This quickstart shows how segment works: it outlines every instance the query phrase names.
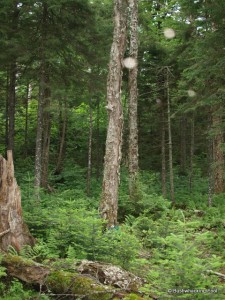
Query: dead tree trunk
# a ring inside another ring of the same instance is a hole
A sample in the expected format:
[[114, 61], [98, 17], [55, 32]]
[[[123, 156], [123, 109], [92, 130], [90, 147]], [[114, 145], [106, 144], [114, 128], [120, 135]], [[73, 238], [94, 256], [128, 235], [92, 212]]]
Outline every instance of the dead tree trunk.
[[118, 196], [118, 191], [120, 175], [121, 149], [122, 143], [123, 116], [123, 112], [121, 100], [122, 70], [123, 59], [126, 45], [127, 4], [127, 0], [114, 0], [114, 26], [113, 41], [111, 49], [108, 78], [107, 87], [107, 99], [108, 121], [104, 166], [104, 170], [102, 192], [102, 196], [100, 206], [101, 217], [107, 221], [107, 226], [110, 227], [117, 224]]
[[130, 57], [134, 59], [134, 66], [129, 71], [129, 77], [128, 81], [129, 93], [128, 113], [129, 117], [128, 120], [129, 134], [128, 143], [129, 147], [128, 156], [129, 180], [129, 194], [131, 200], [137, 201], [138, 192], [137, 189], [138, 162], [138, 137], [137, 114], [137, 101], [138, 95], [137, 82], [138, 68], [137, 64], [138, 52], [138, 0], [129, 0], [130, 20], [130, 49], [129, 53]]
[[20, 190], [17, 184], [16, 180], [14, 176], [14, 167], [13, 162], [12, 151], [8, 150], [7, 152], [8, 158], [7, 162], [1, 155], [0, 158], [0, 250], [7, 251], [9, 246], [13, 246], [18, 252], [24, 245], [34, 245], [34, 239], [30, 233], [28, 228], [24, 222], [22, 216], [21, 197]]

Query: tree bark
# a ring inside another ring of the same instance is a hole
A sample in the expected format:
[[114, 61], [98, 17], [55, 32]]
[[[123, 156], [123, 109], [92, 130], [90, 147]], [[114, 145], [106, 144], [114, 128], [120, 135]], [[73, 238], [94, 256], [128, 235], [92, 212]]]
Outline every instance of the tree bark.
[[107, 87], [107, 100], [108, 120], [108, 124], [104, 165], [104, 170], [102, 190], [102, 196], [100, 206], [101, 217], [107, 221], [107, 227], [115, 226], [117, 223], [118, 199], [118, 191], [120, 175], [121, 150], [122, 142], [123, 116], [123, 112], [121, 100], [122, 70], [123, 59], [126, 46], [126, 42], [127, 4], [127, 0], [114, 0], [114, 26], [113, 41], [111, 49], [108, 78]]
[[137, 189], [138, 161], [138, 135], [137, 114], [137, 110], [138, 92], [137, 83], [138, 67], [137, 63], [138, 55], [138, 0], [129, 0], [130, 22], [130, 48], [129, 53], [130, 57], [134, 59], [136, 63], [133, 68], [129, 70], [128, 86], [129, 90], [128, 115], [128, 125], [129, 129], [128, 146], [129, 147], [128, 154], [129, 183], [129, 194], [131, 200], [137, 201], [138, 192]]
[[190, 161], [189, 178], [189, 188], [191, 194], [193, 190], [193, 164], [194, 158], [195, 142], [195, 121], [194, 112], [191, 118], [191, 132], [190, 155]]
[[35, 160], [35, 180], [34, 184], [35, 190], [35, 194], [38, 201], [39, 199], [39, 190], [41, 186], [42, 165], [42, 143], [43, 123], [43, 114], [44, 94], [45, 74], [45, 70], [43, 64], [41, 64], [40, 84], [39, 89], [39, 99], [38, 103], [37, 120], [37, 128], [36, 139]]
[[31, 235], [26, 225], [23, 221], [22, 215], [21, 198], [20, 190], [17, 184], [16, 180], [14, 176], [14, 168], [13, 161], [12, 150], [8, 150], [7, 153], [8, 157], [7, 161], [0, 155], [0, 240], [0, 250], [7, 251], [9, 246], [13, 247], [18, 251], [25, 245], [34, 245], [34, 239]]
[[50, 88], [49, 75], [47, 69], [46, 71], [45, 82], [43, 105], [43, 112], [42, 116], [43, 120], [43, 124], [42, 149], [42, 163], [41, 172], [42, 170], [41, 179], [41, 187], [45, 189], [48, 189], [48, 176], [49, 156], [50, 139], [51, 131], [51, 123], [50, 102], [51, 92]]
[[100, 149], [100, 102], [98, 98], [97, 103], [97, 108], [96, 123], [97, 121], [96, 128], [96, 179], [99, 180], [100, 174], [100, 154], [101, 156]]
[[224, 155], [222, 147], [224, 143], [223, 120], [222, 116], [223, 110], [224, 109], [221, 106], [214, 108], [212, 115], [212, 125], [214, 133], [213, 142], [213, 173], [214, 193], [216, 194], [223, 193], [224, 191]]
[[89, 107], [89, 132], [88, 149], [88, 159], [87, 176], [87, 195], [90, 196], [91, 177], [92, 169], [92, 144], [93, 126], [93, 113], [92, 104], [92, 100], [90, 100]]
[[9, 83], [8, 102], [8, 110], [7, 108], [8, 114], [8, 140], [7, 144], [8, 146], [8, 150], [10, 150], [14, 151], [14, 145], [15, 125], [15, 115], [16, 95], [15, 91], [16, 85], [16, 64], [15, 62], [10, 64], [9, 73]]
[[59, 149], [57, 162], [56, 167], [54, 174], [57, 175], [61, 174], [63, 167], [63, 163], [65, 155], [66, 144], [65, 140], [66, 140], [67, 119], [67, 101], [65, 98], [64, 103], [64, 105], [63, 112], [61, 108], [59, 119]]
[[[15, 117], [16, 95], [16, 83], [17, 63], [16, 65], [18, 53], [14, 52], [11, 55], [11, 61], [9, 65], [9, 71], [8, 76], [9, 74], [8, 97], [8, 106], [7, 110], [8, 114], [8, 137], [7, 146], [8, 146], [7, 150], [11, 150], [14, 151], [14, 146], [15, 124]], [[18, 5], [18, 1], [13, 1], [12, 4], [12, 13], [10, 17], [11, 29], [8, 38], [12, 40], [17, 38], [16, 35], [18, 29], [19, 11], [17, 5]]]
[[166, 67], [165, 69], [166, 75], [165, 73], [166, 77], [165, 83], [166, 87], [167, 103], [167, 109], [168, 127], [168, 135], [169, 143], [168, 141], [169, 155], [169, 165], [170, 183], [170, 194], [172, 203], [175, 204], [174, 186], [174, 182], [173, 163], [173, 154], [172, 135], [171, 122], [170, 103], [170, 98], [169, 79], [169, 71], [170, 73], [169, 67]]
[[43, 113], [45, 101], [46, 85], [47, 81], [46, 62], [46, 55], [45, 51], [46, 51], [47, 27], [47, 21], [48, 9], [45, 1], [43, 4], [43, 8], [41, 24], [41, 30], [40, 35], [41, 33], [40, 50], [40, 71], [39, 96], [37, 116], [37, 130], [36, 139], [35, 162], [35, 180], [34, 184], [35, 190], [35, 195], [37, 200], [40, 200], [40, 195], [39, 191], [41, 186], [42, 172], [42, 157], [43, 151], [42, 153], [43, 147]]
[[[208, 153], [208, 190], [208, 207], [211, 207], [213, 200], [213, 142], [212, 138], [209, 134], [208, 139], [208, 145], [207, 149]], [[208, 133], [209, 133], [211, 132], [212, 128], [212, 117], [211, 110], [210, 108], [210, 113], [208, 119]]]
[[25, 124], [24, 141], [24, 157], [27, 157], [28, 151], [28, 112], [29, 102], [31, 98], [32, 92], [32, 86], [29, 82], [27, 85], [27, 90], [25, 102]]
[[166, 178], [166, 136], [165, 121], [165, 117], [164, 106], [162, 103], [161, 108], [161, 170], [162, 194], [165, 199], [167, 196]]
[[182, 175], [186, 175], [186, 170], [187, 152], [187, 119], [185, 115], [184, 114], [181, 118], [180, 123], [180, 159], [180, 172]]

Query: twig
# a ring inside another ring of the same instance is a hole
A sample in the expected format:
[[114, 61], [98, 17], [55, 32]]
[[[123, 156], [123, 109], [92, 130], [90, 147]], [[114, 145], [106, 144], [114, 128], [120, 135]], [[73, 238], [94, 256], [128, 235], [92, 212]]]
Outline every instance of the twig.
[[207, 274], [208, 273], [219, 276], [225, 278], [225, 274], [219, 273], [220, 272], [215, 272], [211, 270], [207, 270]]
[[4, 235], [9, 232], [10, 232], [10, 229], [8, 229], [0, 233], [0, 237]]

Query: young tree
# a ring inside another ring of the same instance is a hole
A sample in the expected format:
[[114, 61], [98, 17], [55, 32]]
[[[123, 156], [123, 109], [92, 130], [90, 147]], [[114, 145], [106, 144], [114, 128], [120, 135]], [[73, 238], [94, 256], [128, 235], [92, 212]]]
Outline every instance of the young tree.
[[100, 206], [100, 210], [102, 218], [107, 221], [107, 227], [115, 226], [117, 223], [118, 199], [118, 192], [120, 173], [121, 152], [122, 140], [123, 118], [123, 112], [121, 100], [122, 73], [123, 65], [123, 59], [126, 46], [127, 30], [126, 26], [127, 22], [127, 0], [114, 0], [114, 27], [113, 40], [111, 48], [109, 68], [107, 87], [107, 100], [108, 120], [108, 124], [104, 165], [104, 169], [102, 191], [102, 196]]

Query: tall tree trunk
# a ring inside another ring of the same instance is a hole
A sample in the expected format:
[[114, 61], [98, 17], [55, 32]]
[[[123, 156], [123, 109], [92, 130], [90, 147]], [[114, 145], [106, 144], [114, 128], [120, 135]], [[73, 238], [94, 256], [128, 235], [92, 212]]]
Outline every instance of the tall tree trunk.
[[126, 46], [126, 40], [127, 32], [126, 34], [127, 12], [127, 0], [114, 0], [114, 26], [113, 41], [111, 49], [107, 87], [107, 98], [108, 120], [108, 124], [105, 155], [104, 166], [104, 170], [102, 190], [102, 196], [100, 206], [101, 217], [107, 221], [107, 227], [115, 226], [117, 223], [118, 199], [118, 191], [120, 175], [120, 165], [122, 153], [121, 152], [122, 140], [123, 118], [123, 112], [121, 100], [122, 71], [123, 59]]
[[32, 92], [32, 86], [29, 82], [27, 85], [27, 90], [25, 102], [25, 125], [24, 142], [24, 156], [27, 157], [28, 149], [28, 112], [29, 102], [31, 98]]
[[[9, 65], [9, 82], [8, 89], [9, 87], [8, 94], [8, 139], [7, 143], [8, 147], [8, 150], [12, 150], [13, 153], [14, 151], [14, 146], [15, 124], [15, 117], [16, 95], [16, 81], [17, 67], [16, 63], [17, 59], [17, 54], [15, 51], [11, 56], [11, 61]], [[18, 30], [19, 11], [17, 5], [18, 7], [18, 1], [16, 0], [12, 2], [12, 15], [10, 16], [11, 28], [11, 33], [10, 33], [8, 38], [13, 40], [15, 38], [16, 40], [16, 34]]]
[[[208, 176], [208, 206], [211, 207], [213, 200], [213, 163], [213, 141], [211, 136], [209, 134], [208, 139]], [[210, 112], [208, 120], [208, 133], [210, 133], [212, 129], [212, 114], [210, 109]]]
[[223, 133], [224, 135], [223, 126], [223, 120], [222, 116], [223, 112], [223, 108], [222, 106], [218, 106], [213, 110], [212, 119], [212, 125], [214, 133], [213, 142], [213, 171], [214, 193], [216, 194], [225, 192], [224, 191], [224, 155], [222, 147], [224, 143], [224, 138]]
[[47, 22], [48, 10], [47, 5], [44, 1], [43, 6], [43, 10], [41, 23], [41, 27], [40, 58], [40, 75], [39, 92], [39, 96], [37, 116], [37, 128], [36, 139], [35, 162], [35, 183], [34, 181], [36, 199], [39, 200], [40, 197], [39, 190], [41, 186], [42, 170], [42, 154], [43, 154], [42, 150], [43, 140], [42, 141], [43, 135], [43, 114], [45, 101], [46, 87], [47, 78], [46, 65], [46, 57], [45, 57], [47, 33]]
[[129, 150], [128, 151], [128, 158], [129, 180], [129, 191], [130, 199], [138, 201], [137, 200], [138, 193], [137, 188], [138, 162], [138, 137], [137, 114], [137, 101], [138, 95], [137, 82], [138, 68], [137, 64], [138, 52], [138, 0], [129, 0], [130, 22], [130, 48], [129, 53], [130, 57], [135, 60], [134, 67], [129, 70], [128, 87], [129, 88], [128, 119], [129, 134], [128, 143]]
[[169, 143], [168, 141], [169, 155], [169, 165], [170, 183], [170, 194], [172, 203], [175, 204], [174, 186], [174, 182], [173, 163], [173, 154], [172, 135], [171, 122], [170, 103], [170, 97], [169, 78], [169, 71], [170, 73], [169, 67], [165, 67], [166, 77], [165, 83], [166, 87], [167, 103], [167, 109], [168, 127], [168, 137]]
[[65, 142], [66, 138], [67, 120], [67, 101], [65, 98], [64, 104], [64, 108], [60, 110], [59, 125], [59, 146], [57, 162], [56, 167], [54, 174], [57, 175], [61, 174], [63, 167], [63, 163], [65, 155], [66, 144]]
[[166, 136], [165, 121], [166, 123], [165, 116], [164, 107], [165, 106], [161, 105], [161, 174], [162, 190], [162, 194], [165, 199], [167, 196], [166, 179]]
[[186, 145], [187, 139], [187, 119], [185, 115], [182, 115], [180, 122], [180, 171], [182, 175], [186, 175], [186, 169], [187, 151], [187, 143]]
[[37, 128], [36, 139], [35, 160], [35, 180], [34, 184], [35, 188], [35, 194], [38, 201], [39, 199], [39, 190], [41, 186], [42, 165], [42, 143], [43, 123], [43, 113], [44, 95], [45, 75], [45, 69], [43, 65], [44, 64], [41, 64], [41, 68], [39, 92], [38, 110], [37, 113]]
[[31, 235], [26, 225], [23, 221], [22, 215], [21, 198], [20, 190], [17, 184], [16, 180], [14, 176], [14, 168], [13, 161], [12, 150], [8, 150], [7, 153], [8, 157], [7, 162], [0, 154], [0, 183], [1, 181], [0, 190], [0, 238], [1, 236], [0, 244], [0, 250], [7, 251], [9, 246], [13, 246], [18, 252], [25, 244], [34, 245], [34, 239]]
[[92, 112], [93, 114], [92, 103], [90, 99], [89, 110], [89, 133], [88, 150], [88, 160], [87, 177], [87, 195], [90, 196], [90, 188], [91, 182], [92, 164], [92, 144], [93, 126], [93, 119]]
[[49, 77], [48, 73], [45, 77], [45, 86], [43, 103], [43, 116], [42, 114], [43, 122], [43, 127], [42, 148], [42, 165], [41, 170], [42, 168], [41, 181], [41, 185], [44, 189], [48, 189], [48, 176], [49, 156], [50, 139], [51, 131], [51, 124], [50, 103], [50, 99], [51, 95]]
[[15, 125], [15, 115], [16, 95], [15, 91], [16, 85], [16, 64], [15, 62], [10, 64], [9, 73], [9, 79], [8, 106], [8, 122], [9, 120], [8, 127], [8, 150], [10, 150], [14, 151], [14, 145]]
[[189, 188], [191, 194], [193, 190], [193, 163], [194, 157], [195, 141], [195, 119], [194, 114], [193, 112], [191, 119], [191, 133], [190, 150], [190, 161], [189, 178]]
[[9, 103], [8, 105], [9, 101], [9, 71], [7, 68], [6, 90], [5, 107], [5, 118], [6, 116], [5, 121], [5, 157], [7, 157], [8, 141], [8, 137], [9, 117], [8, 109]]
[[97, 121], [96, 128], [96, 179], [99, 180], [100, 174], [100, 154], [100, 131], [100, 107], [99, 98], [97, 101], [97, 108], [96, 123]]

